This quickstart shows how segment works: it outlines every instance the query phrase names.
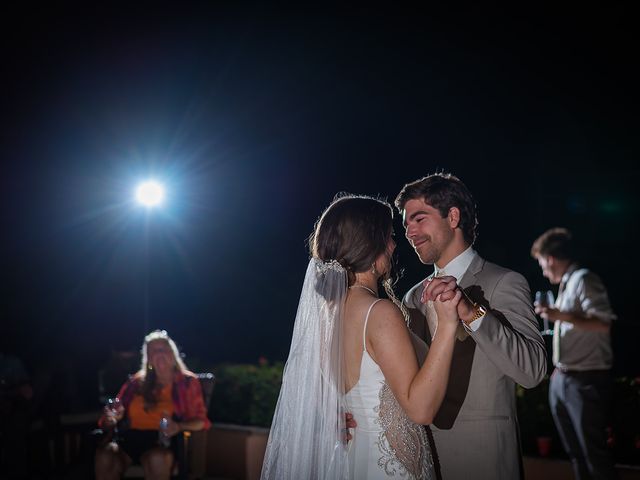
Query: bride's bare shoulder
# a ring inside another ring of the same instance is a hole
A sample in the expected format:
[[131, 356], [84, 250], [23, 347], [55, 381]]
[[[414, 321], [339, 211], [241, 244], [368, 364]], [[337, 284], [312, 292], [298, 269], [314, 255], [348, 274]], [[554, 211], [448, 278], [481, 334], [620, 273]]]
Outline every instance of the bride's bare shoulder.
[[376, 303], [372, 310], [370, 315], [369, 324], [375, 328], [401, 327], [406, 329], [406, 322], [400, 310], [391, 300], [384, 299]]

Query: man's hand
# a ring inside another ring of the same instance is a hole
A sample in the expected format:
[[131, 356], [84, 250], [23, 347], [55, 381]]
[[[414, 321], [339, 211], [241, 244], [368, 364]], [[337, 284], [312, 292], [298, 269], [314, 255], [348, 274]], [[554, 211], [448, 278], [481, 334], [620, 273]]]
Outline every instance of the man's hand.
[[354, 428], [354, 430], [357, 426], [357, 422], [354, 419], [352, 413], [347, 412], [346, 414], [345, 412], [345, 424], [346, 428], [345, 432], [344, 443], [348, 443], [353, 438], [350, 432], [349, 433], [349, 429]]
[[465, 324], [469, 325], [472, 321], [476, 313], [476, 305], [470, 301], [470, 300], [464, 292], [462, 298], [458, 304], [458, 314], [460, 318]]
[[542, 318], [546, 320], [552, 320], [550, 321], [558, 320], [562, 320], [562, 313], [557, 309], [553, 307], [539, 305], [535, 307], [535, 312]]
[[[462, 289], [457, 283], [455, 277], [449, 276], [443, 276], [441, 277], [433, 277], [424, 281], [423, 283], [425, 287], [422, 293], [421, 300], [423, 304], [429, 301], [433, 301], [437, 299], [444, 302], [454, 298], [458, 290], [462, 291]], [[475, 306], [464, 293], [457, 304], [457, 312], [460, 319], [468, 325], [475, 315], [476, 310]]]
[[441, 277], [431, 277], [423, 282], [424, 288], [421, 297], [421, 302], [425, 303], [428, 301], [433, 301], [441, 295], [440, 301], [445, 301], [449, 300], [455, 296], [455, 290], [458, 288], [455, 277], [449, 276], [443, 276]]
[[458, 307], [463, 295], [461, 289], [453, 289], [454, 296], [448, 300], [443, 300], [444, 294], [439, 295], [433, 303], [434, 308], [436, 312], [438, 320], [438, 325], [450, 324], [454, 328], [458, 326], [460, 321], [458, 311]]

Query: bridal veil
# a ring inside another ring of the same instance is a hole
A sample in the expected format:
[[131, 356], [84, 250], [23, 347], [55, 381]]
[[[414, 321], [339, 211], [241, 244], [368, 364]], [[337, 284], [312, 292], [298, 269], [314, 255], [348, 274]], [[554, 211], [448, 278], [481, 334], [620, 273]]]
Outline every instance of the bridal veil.
[[308, 265], [296, 317], [289, 356], [284, 370], [282, 385], [271, 428], [263, 465], [261, 480], [348, 479], [347, 449], [345, 443], [345, 419], [342, 350], [341, 340], [343, 311], [347, 292], [347, 275], [345, 270], [337, 261], [325, 262], [312, 257]]

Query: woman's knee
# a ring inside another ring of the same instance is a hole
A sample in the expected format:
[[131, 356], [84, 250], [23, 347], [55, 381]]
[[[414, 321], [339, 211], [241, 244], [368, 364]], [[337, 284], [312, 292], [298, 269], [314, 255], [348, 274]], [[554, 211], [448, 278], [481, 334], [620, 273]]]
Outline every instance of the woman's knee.
[[98, 448], [95, 455], [95, 464], [97, 468], [99, 466], [104, 467], [109, 467], [117, 462], [117, 455], [115, 451], [108, 445], [107, 446]]
[[108, 444], [107, 446], [96, 449], [95, 460], [95, 470], [97, 478], [111, 478], [120, 474], [121, 474], [124, 469], [124, 465], [121, 453], [116, 446], [112, 444]]
[[142, 456], [141, 461], [145, 470], [154, 476], [169, 476], [173, 465], [174, 457], [172, 452], [165, 448], [154, 448], [149, 450]]

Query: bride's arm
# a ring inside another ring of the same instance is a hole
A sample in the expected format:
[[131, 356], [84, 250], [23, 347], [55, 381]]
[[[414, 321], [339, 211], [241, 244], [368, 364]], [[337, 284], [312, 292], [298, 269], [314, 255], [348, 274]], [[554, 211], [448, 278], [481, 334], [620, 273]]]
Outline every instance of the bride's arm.
[[411, 420], [421, 424], [428, 424], [432, 422], [443, 400], [447, 385], [458, 320], [456, 309], [459, 294], [447, 302], [436, 302], [439, 320], [438, 335], [434, 338], [423, 366], [419, 368], [405, 321], [399, 309], [391, 302], [381, 302], [372, 310], [367, 329], [367, 348], [372, 357], [380, 367], [394, 395]]

